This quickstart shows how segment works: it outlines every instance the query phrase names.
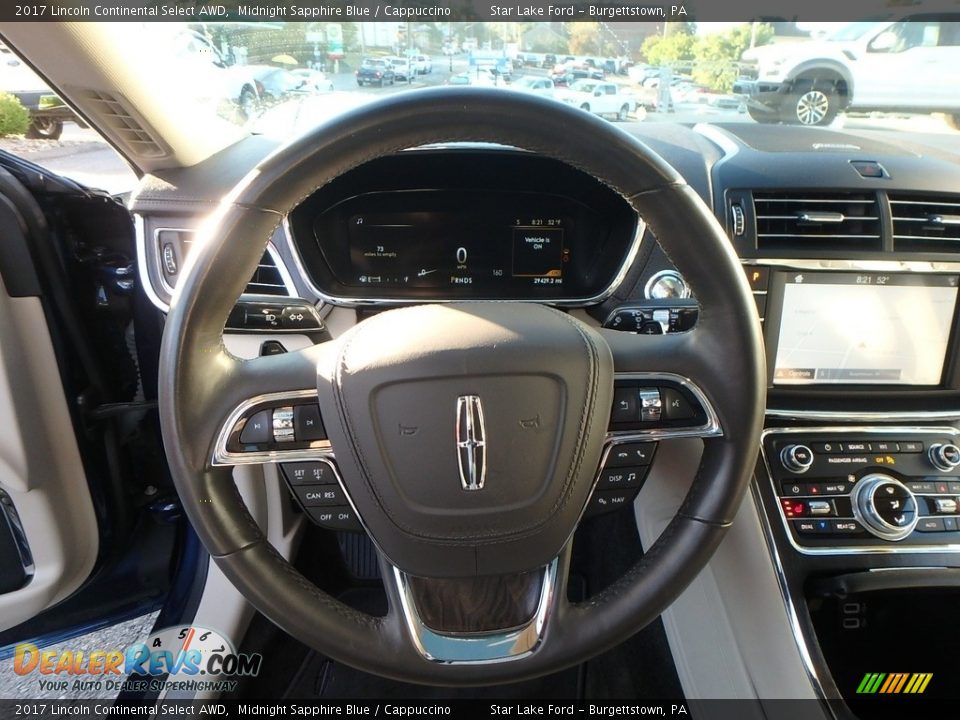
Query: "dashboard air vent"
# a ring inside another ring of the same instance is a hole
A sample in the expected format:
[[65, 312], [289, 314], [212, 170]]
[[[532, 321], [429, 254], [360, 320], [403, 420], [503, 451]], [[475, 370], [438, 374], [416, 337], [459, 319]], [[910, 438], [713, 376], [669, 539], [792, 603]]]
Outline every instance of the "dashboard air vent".
[[893, 218], [894, 251], [899, 252], [908, 252], [947, 253], [960, 252], [960, 196], [891, 195], [889, 199]]
[[101, 120], [116, 141], [121, 144], [130, 155], [141, 158], [163, 158], [169, 155], [169, 150], [162, 140], [148, 129], [146, 124], [139, 115], [123, 97], [117, 94], [89, 89], [77, 91], [91, 113]]
[[280, 271], [269, 250], [265, 252], [250, 282], [243, 293], [250, 294], [288, 296], [289, 294]]
[[754, 192], [753, 197], [756, 225], [757, 249], [774, 252], [796, 251], [882, 251], [880, 213], [876, 193], [855, 193], [789, 192]]

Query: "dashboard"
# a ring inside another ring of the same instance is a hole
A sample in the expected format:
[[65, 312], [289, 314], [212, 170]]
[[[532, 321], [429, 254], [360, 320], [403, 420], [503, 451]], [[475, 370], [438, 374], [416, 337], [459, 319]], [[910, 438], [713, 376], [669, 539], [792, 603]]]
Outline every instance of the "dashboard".
[[[750, 124], [681, 126], [646, 122], [635, 133], [674, 166], [711, 209], [740, 259], [763, 329], [768, 371], [767, 420], [753, 486], [758, 534], [736, 548], [738, 568], [748, 547], [771, 563], [790, 623], [758, 644], [793, 636], [811, 683], [822, 698], [855, 696], [853, 648], [882, 646], [883, 618], [897, 604], [893, 589], [935, 583], [924, 575], [931, 566], [955, 568], [960, 545], [960, 337], [957, 318], [960, 277], [960, 153], [937, 138]], [[256, 320], [253, 354], [265, 354], [263, 338], [289, 346], [303, 328], [288, 319], [310, 315], [321, 327], [314, 338], [334, 336], [381, 309], [412, 303], [486, 299], [553, 304], [600, 328], [646, 334], [686, 333], [698, 323], [697, 295], [626, 203], [597, 180], [561, 163], [505, 147], [458, 144], [404, 151], [359, 167], [309, 195], [276, 230], [238, 314]], [[197, 167], [149, 177], [130, 204], [137, 220], [141, 279], [153, 304], [165, 311], [194, 232], [217, 203], [276, 143], [266, 138], [252, 138]], [[630, 397], [655, 395], [656, 420], [632, 416], [622, 425], [632, 431], [669, 427], [672, 408], [667, 398], [698, 407], [678, 377], [649, 389], [619, 378], [616, 390]], [[644, 457], [638, 483], [661, 472], [676, 440], [630, 448]], [[923, 639], [903, 643], [891, 665], [928, 667], [931, 645]], [[609, 484], [633, 476], [611, 465]], [[863, 629], [861, 645], [850, 644], [843, 632]], [[711, 656], [698, 637], [690, 640], [706, 663]], [[609, 501], [622, 491], [608, 484]], [[755, 579], [739, 576], [744, 588]]]

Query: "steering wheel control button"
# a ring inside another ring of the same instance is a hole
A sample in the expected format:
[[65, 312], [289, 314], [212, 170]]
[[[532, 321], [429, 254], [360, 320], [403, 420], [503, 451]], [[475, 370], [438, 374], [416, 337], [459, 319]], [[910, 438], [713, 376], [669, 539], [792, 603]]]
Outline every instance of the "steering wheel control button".
[[953, 444], [947, 443], [943, 444], [935, 444], [931, 445], [928, 451], [928, 457], [931, 463], [939, 470], [946, 472], [956, 469], [960, 464], [960, 448]]
[[622, 467], [605, 469], [601, 471], [597, 484], [597, 489], [602, 490], [626, 488], [632, 488], [639, 489], [642, 485], [649, 470], [649, 466], [637, 466], [635, 467]]
[[794, 473], [801, 474], [807, 472], [813, 464], [813, 453], [808, 446], [800, 444], [795, 444], [784, 447], [780, 455], [781, 462], [786, 469]]
[[637, 442], [633, 443], [625, 443], [612, 446], [609, 452], [605, 463], [607, 467], [622, 467], [638, 465], [647, 465], [651, 463], [656, 449], [656, 442]]
[[586, 508], [585, 515], [589, 517], [615, 511], [630, 506], [637, 493], [637, 490], [627, 489], [621, 490], [598, 490], [594, 492]]
[[608, 317], [603, 324], [604, 328], [627, 332], [643, 334], [657, 334], [683, 332], [691, 329], [696, 325], [700, 309], [696, 305], [667, 307], [658, 305], [646, 307], [623, 307], [615, 309]]
[[294, 427], [294, 412], [292, 407], [288, 406], [280, 407], [274, 409], [272, 423], [274, 441], [278, 443], [292, 442], [296, 439]]
[[307, 514], [315, 524], [330, 530], [359, 531], [363, 529], [353, 509], [348, 506], [337, 506], [333, 507], [314, 507], [305, 509]]
[[301, 462], [297, 463], [285, 463], [281, 464], [282, 471], [288, 482], [293, 485], [337, 484], [336, 477], [332, 467], [324, 462]]
[[685, 420], [695, 418], [696, 412], [683, 394], [674, 388], [661, 388], [661, 393], [664, 415], [667, 420]]
[[272, 305], [263, 305], [249, 304], [246, 306], [244, 327], [247, 329], [261, 329], [265, 330], [278, 329], [281, 327], [281, 320], [282, 308]]
[[640, 411], [640, 418], [641, 422], [659, 422], [662, 416], [663, 404], [659, 388], [640, 388], [638, 392]]
[[294, 424], [296, 440], [300, 442], [322, 440], [327, 438], [326, 432], [320, 414], [319, 406], [315, 404], [299, 405], [293, 407], [294, 415]]
[[329, 506], [342, 505], [346, 502], [342, 489], [337, 485], [329, 485], [317, 485], [293, 486], [292, 490], [303, 507]]
[[885, 540], [896, 541], [904, 539], [912, 532], [918, 523], [917, 502], [911, 490], [893, 477], [877, 473], [866, 476], [855, 484], [853, 511], [872, 534]]
[[257, 413], [248, 419], [240, 435], [240, 442], [245, 445], [252, 445], [265, 444], [271, 442], [272, 438], [272, 412], [268, 409]]
[[637, 392], [635, 388], [617, 388], [614, 392], [613, 411], [611, 417], [612, 422], [617, 423], [632, 423], [639, 421], [638, 400]]

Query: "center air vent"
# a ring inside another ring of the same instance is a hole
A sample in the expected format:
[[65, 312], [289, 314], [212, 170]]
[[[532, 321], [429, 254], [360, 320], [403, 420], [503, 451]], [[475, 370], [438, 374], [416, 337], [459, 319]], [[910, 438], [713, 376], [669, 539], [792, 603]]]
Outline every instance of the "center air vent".
[[882, 251], [880, 216], [876, 193], [754, 192], [753, 197], [756, 225], [757, 249], [775, 252], [796, 251]]
[[890, 195], [890, 203], [893, 220], [894, 250], [898, 252], [952, 253], [960, 251], [960, 196]]

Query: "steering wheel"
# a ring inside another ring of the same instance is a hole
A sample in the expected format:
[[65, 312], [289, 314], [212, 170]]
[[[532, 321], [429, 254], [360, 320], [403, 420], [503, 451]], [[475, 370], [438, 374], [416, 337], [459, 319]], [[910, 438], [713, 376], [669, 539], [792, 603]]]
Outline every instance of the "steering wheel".
[[[223, 201], [194, 251], [168, 314], [161, 351], [159, 403], [166, 452], [181, 500], [200, 539], [223, 572], [255, 607], [289, 634], [337, 661], [396, 680], [443, 685], [474, 685], [516, 681], [560, 670], [610, 648], [654, 620], [705, 566], [735, 515], [757, 456], [765, 397], [765, 373], [759, 324], [746, 278], [721, 227], [700, 198], [667, 163], [639, 141], [603, 119], [553, 101], [495, 89], [445, 88], [398, 94], [363, 106], [291, 142], [261, 162]], [[408, 148], [456, 141], [490, 142], [532, 151], [570, 164], [607, 184], [631, 205], [690, 284], [701, 305], [698, 324], [689, 332], [656, 336], [597, 330], [563, 312], [534, 303], [477, 302], [422, 305], [386, 311], [359, 323], [339, 338], [304, 350], [244, 361], [229, 354], [222, 341], [223, 326], [277, 226], [307, 196], [355, 166]], [[307, 580], [268, 543], [237, 492], [230, 469], [212, 461], [216, 436], [238, 406], [264, 393], [315, 389], [343, 488], [380, 553], [389, 611], [380, 618], [351, 609]], [[700, 468], [679, 511], [649, 551], [613, 585], [582, 603], [568, 602], [566, 580], [572, 536], [590, 496], [605, 445], [615, 373], [665, 373], [689, 378], [713, 408], [720, 432], [704, 439]]]

